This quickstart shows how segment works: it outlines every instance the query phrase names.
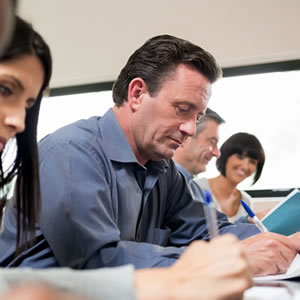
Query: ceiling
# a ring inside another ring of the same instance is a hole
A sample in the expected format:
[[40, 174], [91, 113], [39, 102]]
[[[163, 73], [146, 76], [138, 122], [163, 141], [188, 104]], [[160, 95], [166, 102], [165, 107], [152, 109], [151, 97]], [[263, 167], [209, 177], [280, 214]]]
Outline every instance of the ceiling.
[[54, 70], [51, 87], [62, 87], [99, 82], [111, 81], [115, 79], [131, 53], [147, 39], [155, 35], [167, 33], [189, 40], [199, 45], [212, 53], [223, 67], [228, 67], [300, 59], [300, 39], [299, 35], [300, 21], [299, 15], [300, 7], [300, 0], [194, 0], [153, 0], [149, 1], [141, 0], [116, 1], [88, 0], [20, 0], [19, 14], [32, 23], [35, 27], [44, 37], [51, 47], [54, 59]]

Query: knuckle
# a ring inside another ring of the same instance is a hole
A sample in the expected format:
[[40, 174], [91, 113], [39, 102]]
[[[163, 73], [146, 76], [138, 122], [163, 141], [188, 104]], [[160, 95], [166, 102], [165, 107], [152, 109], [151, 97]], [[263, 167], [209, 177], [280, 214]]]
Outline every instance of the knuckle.
[[275, 240], [271, 239], [267, 239], [266, 241], [265, 239], [265, 247], [272, 249], [277, 248], [278, 244]]
[[275, 250], [272, 249], [266, 253], [266, 257], [268, 261], [272, 261], [272, 262], [276, 260], [277, 258], [277, 254]]

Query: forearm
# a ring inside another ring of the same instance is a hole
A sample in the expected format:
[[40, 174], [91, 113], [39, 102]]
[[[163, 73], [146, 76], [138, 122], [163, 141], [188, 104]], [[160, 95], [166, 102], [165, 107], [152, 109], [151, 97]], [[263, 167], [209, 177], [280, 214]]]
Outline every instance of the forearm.
[[93, 253], [86, 262], [84, 266], [85, 269], [89, 269], [97, 267], [110, 267], [119, 266], [127, 264], [132, 264], [136, 269], [140, 269], [158, 267], [165, 267], [173, 265], [176, 260], [181, 256], [184, 251], [184, 247], [165, 247], [158, 245], [148, 243], [129, 241], [120, 241], [113, 247], [104, 247]]

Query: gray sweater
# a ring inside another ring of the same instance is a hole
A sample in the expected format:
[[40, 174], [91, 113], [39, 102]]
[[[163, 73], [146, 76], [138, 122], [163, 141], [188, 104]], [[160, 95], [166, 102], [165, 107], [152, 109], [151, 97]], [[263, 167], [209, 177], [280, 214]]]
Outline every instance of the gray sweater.
[[128, 300], [135, 300], [134, 268], [129, 265], [128, 266], [113, 268], [104, 268], [100, 269], [79, 271], [66, 268], [38, 269], [20, 268], [0, 269], [0, 294], [6, 291], [14, 285], [22, 282], [34, 282], [45, 283], [55, 287], [75, 293], [93, 300], [113, 300], [117, 299]]

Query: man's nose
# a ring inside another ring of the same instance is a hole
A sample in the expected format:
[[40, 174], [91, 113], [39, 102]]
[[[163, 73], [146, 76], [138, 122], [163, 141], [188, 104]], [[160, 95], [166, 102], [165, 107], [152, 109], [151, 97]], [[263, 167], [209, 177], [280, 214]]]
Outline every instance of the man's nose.
[[215, 145], [212, 147], [212, 152], [211, 150], [213, 157], [214, 155], [217, 159], [220, 155], [220, 151], [217, 145]]
[[179, 130], [180, 128], [180, 131], [185, 133], [188, 136], [193, 136], [195, 134], [196, 128], [196, 121], [192, 119], [190, 120], [189, 120], [181, 124]]

